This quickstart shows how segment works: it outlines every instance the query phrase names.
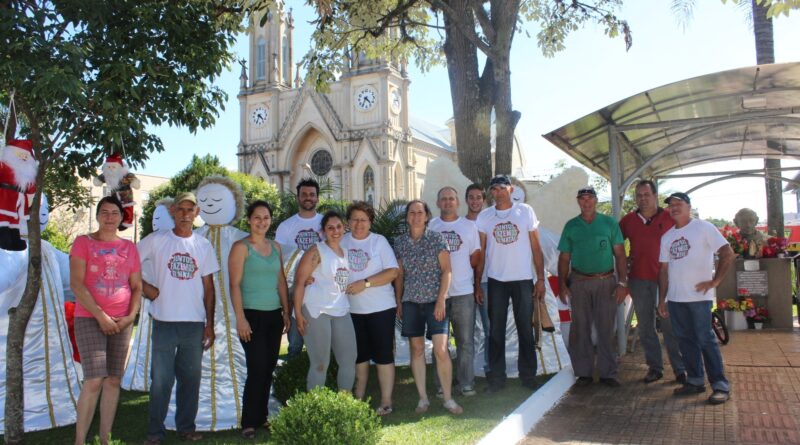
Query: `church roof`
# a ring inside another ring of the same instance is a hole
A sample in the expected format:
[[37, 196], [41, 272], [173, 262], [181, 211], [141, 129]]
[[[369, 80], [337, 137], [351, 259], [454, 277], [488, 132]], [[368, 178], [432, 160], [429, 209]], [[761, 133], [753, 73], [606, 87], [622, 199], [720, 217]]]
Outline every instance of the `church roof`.
[[427, 143], [451, 152], [457, 151], [451, 144], [450, 135], [450, 128], [432, 123], [413, 115], [409, 115], [409, 125], [414, 139]]

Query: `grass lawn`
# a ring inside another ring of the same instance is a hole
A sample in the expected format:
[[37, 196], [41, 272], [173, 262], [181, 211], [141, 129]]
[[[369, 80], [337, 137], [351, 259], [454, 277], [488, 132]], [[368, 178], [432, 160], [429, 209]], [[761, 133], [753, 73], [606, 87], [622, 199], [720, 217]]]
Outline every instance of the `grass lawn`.
[[[441, 400], [436, 398], [431, 376], [432, 368], [428, 365], [428, 384], [431, 407], [426, 414], [417, 414], [413, 411], [418, 401], [416, 390], [409, 367], [398, 368], [394, 393], [394, 413], [383, 418], [382, 444], [420, 443], [431, 444], [455, 444], [474, 443], [486, 434], [526, 399], [532, 392], [521, 386], [518, 379], [509, 379], [505, 389], [493, 394], [485, 394], [480, 391], [486, 386], [484, 379], [476, 378], [476, 385], [479, 392], [476, 396], [468, 397], [457, 396], [456, 400], [465, 408], [461, 416], [453, 416], [443, 408]], [[148, 394], [123, 390], [112, 436], [129, 444], [140, 444], [146, 436]], [[26, 442], [34, 444], [70, 444], [74, 439], [74, 425], [61, 428], [25, 434]], [[236, 444], [244, 442], [237, 429], [223, 432], [205, 433], [205, 439], [199, 444]], [[374, 400], [380, 400], [374, 366], [372, 370], [367, 394]], [[269, 443], [269, 436], [260, 430], [254, 443]], [[168, 432], [166, 444], [181, 443], [173, 432]], [[97, 434], [98, 419], [96, 415], [90, 434]], [[543, 384], [546, 378], [541, 378]]]

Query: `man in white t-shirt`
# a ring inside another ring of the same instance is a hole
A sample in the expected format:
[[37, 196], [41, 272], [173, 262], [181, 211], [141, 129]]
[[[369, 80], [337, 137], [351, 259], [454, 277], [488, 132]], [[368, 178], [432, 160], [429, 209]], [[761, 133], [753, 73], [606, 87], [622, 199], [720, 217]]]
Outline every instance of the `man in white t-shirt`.
[[[483, 257], [488, 279], [488, 308], [490, 324], [488, 392], [496, 392], [504, 387], [506, 378], [505, 339], [509, 298], [512, 302], [519, 343], [518, 365], [520, 379], [524, 387], [535, 389], [539, 386], [536, 382], [537, 365], [532, 324], [533, 298], [543, 299], [545, 292], [544, 260], [539, 240], [538, 221], [533, 209], [528, 204], [512, 202], [511, 195], [514, 189], [508, 177], [502, 174], [492, 178], [489, 186], [496, 205], [482, 210], [477, 221]], [[535, 265], [536, 281], [534, 286], [531, 262]]]
[[[677, 337], [687, 374], [687, 383], [673, 391], [675, 396], [694, 395], [704, 392], [704, 364], [713, 393], [707, 401], [712, 404], [721, 404], [729, 400], [730, 386], [724, 374], [724, 365], [719, 345], [711, 327], [711, 310], [715, 295], [714, 291], [730, 268], [735, 258], [733, 250], [717, 228], [708, 222], [692, 218], [690, 198], [687, 194], [678, 192], [670, 195], [665, 201], [675, 225], [662, 236], [660, 249], [659, 300], [659, 312], [662, 317], [669, 317], [672, 323], [673, 333]], [[714, 254], [719, 255], [719, 262], [714, 272]]]
[[452, 324], [457, 347], [456, 376], [462, 395], [467, 396], [474, 395], [474, 362], [475, 291], [480, 288], [480, 279], [476, 280], [474, 270], [480, 260], [480, 241], [478, 231], [474, 223], [458, 216], [459, 199], [455, 188], [447, 186], [438, 191], [437, 206], [440, 211], [440, 217], [429, 221], [428, 228], [441, 233], [447, 245], [451, 262], [452, 277], [446, 302], [446, 311]]
[[[322, 215], [316, 212], [319, 196], [319, 184], [313, 179], [302, 179], [296, 187], [299, 212], [283, 221], [276, 229], [275, 240], [281, 245], [285, 272], [290, 282], [289, 297], [293, 296], [293, 284], [294, 271], [303, 253], [324, 238], [321, 226]], [[287, 335], [289, 344], [288, 349], [288, 357], [293, 357], [299, 354], [303, 346], [303, 338], [298, 332], [294, 316], [292, 316], [290, 329]], [[293, 307], [291, 300], [289, 305]]]
[[154, 233], [140, 241], [138, 248], [142, 264], [147, 263], [154, 282], [143, 282], [143, 293], [151, 302], [153, 352], [152, 356], [148, 430], [146, 444], [160, 444], [164, 439], [166, 431], [164, 425], [173, 385], [177, 381], [175, 425], [179, 436], [182, 440], [197, 441], [203, 437], [195, 431], [195, 418], [197, 414], [203, 350], [210, 348], [215, 339], [214, 326], [215, 299], [213, 275], [220, 268], [210, 241], [192, 232], [193, 222], [199, 211], [195, 194], [186, 192], [178, 195], [170, 208], [175, 224], [173, 229]]

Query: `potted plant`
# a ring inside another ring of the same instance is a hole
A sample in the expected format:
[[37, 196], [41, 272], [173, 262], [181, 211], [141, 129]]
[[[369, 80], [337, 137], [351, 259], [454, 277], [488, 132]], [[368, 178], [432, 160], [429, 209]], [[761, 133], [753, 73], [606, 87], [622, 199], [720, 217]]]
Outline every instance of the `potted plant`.
[[749, 309], [755, 307], [751, 298], [745, 297], [741, 297], [737, 299], [731, 298], [718, 301], [717, 305], [719, 309], [725, 311], [725, 322], [729, 330], [743, 330], [749, 328], [744, 313]]
[[754, 329], [758, 329], [759, 330], [763, 328], [763, 324], [769, 320], [769, 313], [766, 307], [761, 306], [757, 306], [752, 308], [748, 308], [744, 313], [744, 314], [748, 321], [748, 325], [752, 323]]

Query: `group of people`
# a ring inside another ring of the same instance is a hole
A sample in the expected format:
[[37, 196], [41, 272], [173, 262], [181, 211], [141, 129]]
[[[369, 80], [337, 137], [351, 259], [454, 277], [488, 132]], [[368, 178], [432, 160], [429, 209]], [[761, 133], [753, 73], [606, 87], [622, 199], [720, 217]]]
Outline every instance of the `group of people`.
[[[510, 300], [519, 341], [518, 364], [521, 386], [536, 390], [537, 363], [532, 320], [536, 300], [545, 296], [545, 272], [536, 214], [529, 205], [512, 201], [513, 186], [507, 176], [492, 177], [488, 188], [494, 204], [483, 209], [486, 196], [480, 185], [470, 185], [464, 193], [469, 213], [459, 217], [459, 191], [444, 186], [437, 194], [438, 219], [423, 200], [413, 200], [404, 207], [407, 232], [390, 242], [370, 229], [376, 213], [367, 202], [353, 202], [342, 216], [334, 211], [318, 214], [319, 184], [306, 178], [296, 186], [299, 211], [278, 226], [274, 242], [266, 237], [272, 222], [272, 207], [265, 201], [253, 201], [245, 212], [251, 233], [234, 244], [228, 258], [217, 258], [209, 241], [191, 230], [199, 210], [194, 193], [180, 193], [170, 206], [175, 228], [151, 234], [136, 246], [116, 235], [125, 210], [115, 197], [104, 197], [97, 205], [98, 230], [75, 240], [70, 256], [72, 286], [77, 299], [75, 331], [86, 379], [79, 401], [75, 443], [83, 445], [99, 398], [101, 441], [107, 441], [112, 426], [133, 323], [139, 308], [139, 294], [151, 301], [152, 333], [152, 363], [147, 444], [161, 444], [172, 387], [177, 379], [175, 423], [179, 438], [195, 442], [203, 437], [195, 431], [202, 355], [214, 342], [215, 297], [213, 275], [227, 261], [237, 332], [245, 352], [247, 375], [242, 401], [242, 436], [251, 439], [267, 421], [268, 398], [283, 333], [289, 334], [289, 355], [297, 355], [305, 342], [310, 362], [306, 388], [324, 385], [332, 351], [338, 363], [337, 387], [364, 399], [371, 360], [376, 364], [380, 394], [379, 415], [391, 414], [394, 379], [394, 331], [397, 319], [410, 346], [411, 367], [419, 397], [416, 412], [423, 413], [430, 407], [426, 381], [425, 338], [432, 340], [436, 382], [445, 409], [456, 415], [463, 412], [453, 393], [469, 396], [476, 394], [473, 367], [475, 322], [481, 321], [486, 335], [487, 392], [502, 390], [506, 383], [506, 325]], [[704, 392], [703, 361], [714, 391], [709, 401], [723, 403], [730, 391], [709, 323], [712, 292], [732, 262], [732, 253], [720, 234], [690, 216], [690, 198], [681, 192], [670, 195], [668, 212], [657, 207], [655, 184], [644, 180], [636, 186], [637, 209], [619, 222], [596, 212], [597, 196], [591, 187], [577, 191], [580, 214], [566, 224], [558, 247], [560, 298], [571, 303], [573, 319], [568, 348], [579, 387], [591, 384], [595, 370], [591, 326], [597, 329], [597, 370], [602, 384], [620, 386], [612, 337], [617, 305], [631, 293], [649, 368], [645, 383], [663, 378], [660, 343], [655, 332], [656, 311], [660, 315], [671, 362], [680, 386], [676, 395]], [[448, 348], [451, 324], [456, 344], [455, 373]], [[622, 237], [631, 239], [631, 258], [626, 258]], [[718, 252], [721, 262], [712, 278], [713, 254]], [[144, 282], [141, 263], [154, 273]]]

